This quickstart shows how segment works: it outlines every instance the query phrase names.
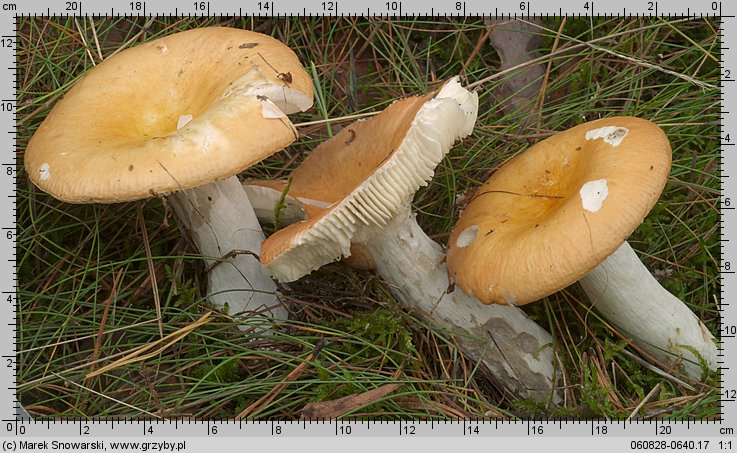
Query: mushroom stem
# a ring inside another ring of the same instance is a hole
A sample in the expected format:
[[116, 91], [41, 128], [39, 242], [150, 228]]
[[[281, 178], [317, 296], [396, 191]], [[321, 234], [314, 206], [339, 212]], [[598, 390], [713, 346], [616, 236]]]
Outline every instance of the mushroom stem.
[[404, 206], [387, 225], [365, 242], [376, 264], [377, 271], [389, 285], [391, 291], [403, 305], [412, 309], [417, 316], [435, 326], [451, 333], [466, 356], [487, 366], [499, 384], [517, 398], [531, 398], [540, 402], [552, 397], [554, 402], [560, 398], [556, 391], [556, 362], [551, 335], [515, 306], [485, 305], [456, 288], [449, 292], [449, 282], [442, 247], [423, 232], [409, 206]]
[[634, 343], [659, 361], [669, 366], [682, 364], [685, 374], [698, 379], [702, 374], [702, 360], [711, 371], [717, 369], [717, 347], [713, 336], [708, 329], [685, 304], [662, 287], [649, 272], [628, 243], [624, 242], [615, 252], [580, 280], [581, 285], [598, 311], [626, 336], [631, 338]]
[[[184, 228], [190, 232], [191, 237], [209, 269], [207, 297], [210, 302], [221, 308], [227, 307], [230, 314], [246, 312], [262, 314], [272, 318], [287, 319], [287, 311], [277, 298], [275, 284], [261, 266], [258, 257], [264, 236], [248, 198], [239, 180], [234, 176], [216, 182], [191, 189], [176, 192], [168, 198]], [[243, 329], [253, 326], [243, 325]]]
[[[390, 222], [364, 243], [375, 263], [376, 268], [400, 303], [414, 311], [415, 315], [436, 327], [451, 333], [465, 355], [475, 361], [483, 363], [492, 373], [501, 388], [516, 399], [527, 398], [557, 404], [562, 399], [557, 388], [556, 361], [551, 335], [514, 306], [486, 305], [456, 289], [448, 293], [449, 283], [442, 247], [423, 232], [409, 206], [405, 204]], [[245, 183], [244, 188], [254, 206], [260, 207], [256, 212], [261, 222], [273, 222], [275, 206], [282, 195], [279, 191]], [[292, 223], [305, 218], [299, 201], [288, 196], [285, 201], [289, 215], [281, 218], [284, 223]]]

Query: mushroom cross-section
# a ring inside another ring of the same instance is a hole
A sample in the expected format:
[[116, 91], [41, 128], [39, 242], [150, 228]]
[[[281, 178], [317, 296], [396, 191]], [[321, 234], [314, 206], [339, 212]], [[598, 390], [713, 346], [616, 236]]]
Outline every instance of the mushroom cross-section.
[[264, 208], [258, 212], [273, 218], [273, 208], [288, 186], [287, 206], [302, 206], [306, 217], [272, 235], [263, 245], [262, 260], [279, 280], [294, 280], [327, 263], [349, 254], [353, 243], [365, 245], [378, 272], [401, 303], [412, 309], [413, 313], [444, 330], [451, 332], [467, 356], [484, 364], [491, 370], [501, 388], [517, 398], [530, 398], [540, 401], [559, 401], [555, 373], [555, 356], [550, 335], [515, 307], [487, 307], [449, 286], [442, 247], [427, 236], [418, 225], [410, 208], [410, 201], [415, 191], [432, 177], [435, 166], [441, 161], [455, 140], [471, 133], [477, 114], [477, 96], [461, 87], [457, 79], [452, 79], [438, 91], [426, 96], [399, 100], [371, 119], [354, 123], [326, 142], [318, 146], [292, 174], [291, 182], [250, 183], [248, 193], [259, 207], [273, 207], [271, 217]]
[[285, 115], [311, 107], [313, 94], [311, 80], [291, 49], [267, 35], [238, 29], [215, 27], [179, 32], [123, 51], [101, 63], [81, 78], [55, 106], [30, 140], [25, 153], [25, 166], [33, 183], [60, 200], [75, 203], [113, 203], [175, 193], [170, 200], [207, 262], [214, 265], [209, 276], [209, 299], [218, 305], [228, 304], [232, 312], [265, 308], [280, 317], [287, 315], [276, 299], [274, 284], [262, 270], [256, 258], [241, 252], [258, 254], [263, 236], [238, 179], [229, 178], [288, 145], [296, 138], [296, 131]]
[[669, 365], [682, 362], [687, 373], [697, 377], [701, 374], [700, 358], [713, 370], [716, 366], [716, 346], [710, 332], [684, 304], [661, 287], [644, 267], [625, 240], [643, 220], [660, 195], [670, 170], [671, 147], [663, 131], [650, 121], [629, 117], [612, 117], [583, 124], [555, 135], [533, 146], [501, 167], [477, 191], [459, 219], [449, 239], [448, 266], [451, 277], [464, 291], [485, 303], [520, 305], [534, 301], [580, 280], [594, 307], [650, 354]]

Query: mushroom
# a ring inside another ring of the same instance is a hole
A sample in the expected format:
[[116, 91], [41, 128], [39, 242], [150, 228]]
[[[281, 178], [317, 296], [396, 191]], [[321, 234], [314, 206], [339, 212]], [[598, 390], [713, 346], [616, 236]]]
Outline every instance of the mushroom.
[[[418, 225], [410, 208], [411, 199], [417, 189], [431, 179], [435, 168], [449, 150], [454, 141], [471, 133], [477, 115], [478, 95], [463, 89], [456, 78], [447, 82], [441, 89], [426, 96], [408, 98], [397, 101], [370, 120], [356, 122], [316, 148], [292, 174], [290, 183], [267, 183], [272, 187], [270, 200], [261, 200], [256, 204], [273, 207], [286, 189], [292, 202], [301, 204], [307, 218], [278, 231], [266, 240], [262, 247], [261, 261], [280, 281], [292, 281], [327, 263], [351, 254], [358, 244], [364, 245], [369, 252], [376, 268], [400, 302], [431, 323], [456, 335], [455, 339], [467, 356], [486, 365], [503, 388], [515, 397], [557, 401], [554, 355], [551, 336], [516, 307], [487, 307], [449, 286], [442, 247], [430, 239]], [[260, 183], [261, 187], [248, 192], [255, 199], [269, 194]]]
[[663, 288], [646, 269], [626, 240], [655, 204], [666, 182], [671, 162], [671, 147], [663, 131], [650, 121], [630, 117], [613, 117], [586, 123], [555, 135], [533, 146], [501, 167], [479, 188], [461, 216], [450, 237], [447, 258], [451, 279], [468, 294], [487, 304], [523, 305], [541, 298], [578, 281], [588, 295], [594, 308], [645, 351], [669, 366], [682, 363], [685, 372], [692, 377], [700, 377], [702, 359], [711, 370], [716, 368], [716, 344], [711, 333], [686, 305]]
[[171, 194], [168, 198], [209, 267], [208, 299], [220, 307], [228, 305], [231, 312], [264, 310], [282, 319], [287, 313], [276, 298], [274, 283], [261, 267], [257, 259], [264, 236], [236, 174], [290, 144], [298, 135], [285, 115], [311, 107], [313, 94], [311, 80], [291, 49], [267, 35], [239, 29], [212, 27], [179, 32], [121, 52], [93, 68], [57, 103], [30, 141], [25, 152], [25, 165], [31, 180], [40, 188], [58, 199], [72, 203], [115, 203]]

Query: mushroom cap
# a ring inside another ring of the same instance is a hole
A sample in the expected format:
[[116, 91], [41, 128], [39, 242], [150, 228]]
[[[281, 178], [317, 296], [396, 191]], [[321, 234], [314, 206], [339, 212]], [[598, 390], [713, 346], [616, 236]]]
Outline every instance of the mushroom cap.
[[670, 171], [671, 147], [663, 131], [654, 123], [634, 117], [612, 117], [589, 122], [559, 133], [536, 144], [501, 167], [479, 188], [464, 211], [450, 236], [447, 260], [450, 277], [463, 291], [485, 303], [520, 305], [534, 301], [574, 283], [614, 252], [641, 223], [660, 195]]
[[309, 108], [313, 99], [312, 82], [293, 51], [275, 39], [259, 33], [232, 28], [212, 27], [179, 32], [123, 51], [99, 64], [78, 81], [55, 106], [30, 140], [25, 153], [25, 165], [31, 179], [41, 189], [62, 200], [75, 203], [128, 201], [198, 186], [236, 174], [288, 145], [298, 136], [285, 114]]
[[292, 196], [287, 194], [289, 186], [288, 181], [276, 180], [269, 180], [247, 179], [242, 183], [257, 219], [262, 223], [274, 223], [284, 225], [288, 225], [300, 221], [305, 220], [306, 214], [303, 204]]
[[425, 96], [406, 98], [395, 102], [372, 119], [355, 122], [327, 141], [319, 145], [291, 175], [290, 195], [302, 203], [309, 219], [291, 225], [270, 236], [261, 246], [261, 263], [280, 281], [293, 281], [325, 264], [351, 254], [351, 242], [360, 243], [385, 225], [414, 194], [432, 178], [434, 170], [456, 139], [467, 136], [472, 131], [478, 108], [478, 97], [460, 86], [457, 77], [447, 82], [440, 90]]
[[[306, 200], [307, 204], [294, 197], [289, 181], [279, 180], [267, 180], [247, 179], [242, 184], [256, 215], [260, 222], [275, 222], [278, 216], [278, 224], [289, 225], [320, 213], [325, 208], [314, 204], [309, 204], [311, 200]], [[361, 270], [372, 270], [377, 267], [370, 251], [362, 244], [352, 243], [350, 249], [350, 255], [342, 259], [343, 263], [354, 269]], [[291, 191], [292, 195], [286, 193]]]

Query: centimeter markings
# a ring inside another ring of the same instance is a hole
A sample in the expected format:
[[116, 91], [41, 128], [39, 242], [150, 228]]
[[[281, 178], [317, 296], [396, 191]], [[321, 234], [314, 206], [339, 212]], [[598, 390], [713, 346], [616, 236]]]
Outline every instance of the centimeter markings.
[[[0, 341], [7, 346], [17, 345], [17, 284], [16, 261], [17, 220], [16, 206], [18, 163], [16, 157], [16, 104], [18, 85], [16, 69], [16, 21], [14, 16], [5, 13], [0, 18], [0, 54], [4, 67], [0, 67], [2, 77], [0, 87], [0, 120], [6, 133], [3, 138], [5, 152], [0, 161], [2, 168], [0, 176], [0, 193], [5, 195], [0, 198], [3, 215], [0, 224], [0, 303], [2, 319], [5, 324], [0, 335]], [[1, 400], [6, 411], [15, 414], [18, 406], [14, 385], [18, 380], [18, 362], [14, 350], [3, 350], [2, 360], [0, 364], [2, 385], [4, 392], [8, 397]], [[0, 3], [0, 10], [7, 11]]]
[[691, 17], [723, 16], [722, 1], [703, 1], [696, 5], [683, 0], [665, 3], [652, 0], [620, 0], [614, 9], [610, 3], [581, 0], [564, 0], [556, 2], [552, 9], [542, 1], [508, 0], [495, 1], [493, 10], [485, 0], [370, 0], [365, 3], [345, 0], [309, 0], [305, 1], [283, 0], [248, 0], [244, 1], [224, 0], [159, 0], [155, 1], [135, 0], [79, 1], [59, 0], [24, 0], [23, 4], [12, 2], [0, 2], [0, 13], [48, 16], [62, 15], [127, 16], [214, 16], [361, 16], [369, 17], [410, 16], [487, 16], [499, 18], [526, 18], [546, 16], [588, 17], [595, 16], [618, 17], [653, 17], [664, 16], [684, 18]]
[[[691, 420], [675, 422], [632, 420], [523, 420], [422, 420], [418, 421], [388, 420], [296, 420], [292, 421], [236, 420], [206, 420], [179, 418], [163, 420], [146, 418], [136, 419], [113, 418], [71, 419], [50, 419], [26, 421], [14, 419], [3, 420], [3, 433], [7, 435], [34, 437], [82, 437], [97, 438], [144, 437], [148, 436], [156, 438], [177, 436], [180, 429], [186, 430], [186, 437], [222, 436], [277, 437], [305, 436], [311, 437], [353, 436], [410, 437], [440, 436], [469, 437], [611, 437], [617, 438], [654, 437], [666, 439], [690, 438], [699, 443], [705, 438], [734, 437], [734, 428], [707, 421]], [[724, 446], [730, 450], [737, 445], [737, 441]]]
[[[185, 423], [194, 436], [224, 436], [246, 432], [254, 436], [285, 436], [296, 435], [319, 436], [425, 436], [440, 435], [463, 436], [615, 436], [624, 437], [647, 436], [734, 436], [737, 423], [737, 376], [727, 353], [737, 346], [737, 312], [729, 304], [737, 294], [737, 282], [731, 261], [737, 251], [729, 236], [737, 229], [737, 212], [731, 198], [735, 192], [735, 183], [729, 172], [737, 167], [733, 149], [735, 142], [729, 133], [737, 134], [728, 118], [737, 110], [737, 67], [732, 65], [733, 48], [737, 39], [737, 21], [725, 12], [721, 1], [707, 1], [697, 5], [681, 1], [661, 5], [656, 1], [620, 1], [613, 10], [610, 5], [581, 0], [555, 2], [556, 8], [550, 9], [536, 2], [511, 0], [496, 2], [492, 11], [484, 1], [426, 0], [369, 1], [360, 3], [361, 9], [355, 9], [355, 2], [314, 0], [306, 2], [286, 0], [236, 2], [232, 0], [192, 1], [165, 0], [155, 2], [116, 0], [93, 2], [57, 0], [25, 0], [23, 4], [0, 1], [0, 55], [7, 69], [0, 73], [0, 122], [5, 126], [4, 143], [14, 154], [0, 160], [3, 173], [0, 178], [1, 205], [6, 215], [0, 223], [2, 230], [0, 269], [0, 314], [9, 327], [1, 330], [0, 342], [13, 348], [3, 352], [1, 366], [3, 387], [0, 391], [0, 408], [4, 408], [2, 432], [6, 435], [35, 436], [170, 436]], [[16, 102], [18, 89], [16, 67], [16, 19], [18, 15], [63, 16], [213, 16], [361, 16], [368, 17], [481, 15], [500, 18], [521, 18], [555, 16], [580, 17], [652, 17], [665, 16], [681, 18], [719, 17], [722, 46], [720, 57], [722, 73], [720, 175], [722, 183], [721, 204], [721, 264], [719, 306], [720, 315], [719, 335], [722, 342], [719, 352], [722, 414], [717, 423], [697, 420], [658, 421], [548, 420], [508, 421], [478, 420], [396, 422], [388, 421], [292, 421], [281, 422], [175, 419], [167, 420], [147, 419], [29, 420], [15, 417], [21, 409], [16, 397], [15, 383], [19, 381], [16, 356], [18, 309], [16, 196], [18, 175], [22, 168], [15, 151], [23, 146], [16, 143]]]
[[721, 371], [720, 380], [722, 414], [727, 420], [734, 421], [737, 414], [737, 374], [734, 370], [735, 364], [734, 353], [731, 354], [732, 361], [727, 361], [727, 351], [732, 352], [737, 346], [737, 317], [732, 303], [737, 295], [737, 277], [731, 263], [737, 255], [737, 244], [730, 239], [737, 230], [737, 212], [731, 199], [735, 193], [737, 183], [730, 173], [737, 167], [732, 137], [736, 132], [734, 128], [735, 122], [730, 120], [737, 109], [737, 85], [735, 81], [737, 74], [734, 64], [734, 49], [737, 44], [737, 27], [734, 19], [722, 17], [720, 26], [721, 46], [719, 58], [721, 69], [720, 135], [721, 223], [720, 238], [721, 242], [719, 311], [720, 315], [718, 327], [719, 331], [720, 347], [718, 353], [718, 363]]

